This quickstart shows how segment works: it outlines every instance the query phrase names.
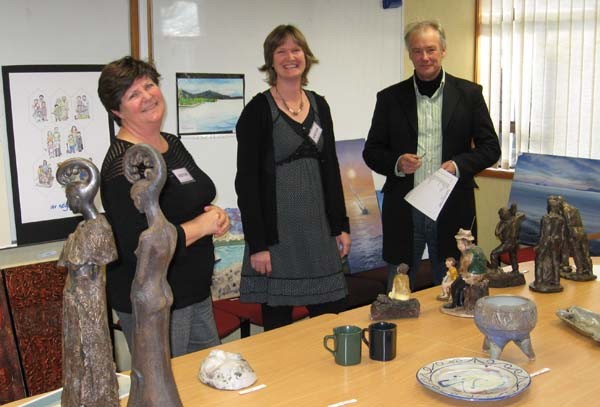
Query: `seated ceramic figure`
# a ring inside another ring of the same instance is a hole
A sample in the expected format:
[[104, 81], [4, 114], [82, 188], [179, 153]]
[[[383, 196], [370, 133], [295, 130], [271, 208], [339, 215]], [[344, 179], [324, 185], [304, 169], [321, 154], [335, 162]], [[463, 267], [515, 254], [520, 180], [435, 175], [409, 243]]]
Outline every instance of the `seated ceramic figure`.
[[409, 267], [406, 264], [402, 263], [397, 268], [393, 281], [392, 291], [388, 294], [389, 298], [397, 300], [405, 301], [410, 299], [410, 284], [408, 274]]
[[443, 279], [441, 286], [443, 292], [436, 299], [443, 301], [447, 301], [451, 299], [450, 289], [453, 282], [457, 279], [458, 275], [458, 271], [456, 267], [456, 260], [452, 257], [448, 257], [445, 262], [445, 265], [447, 269], [447, 272]]
[[487, 282], [484, 278], [487, 271], [487, 260], [485, 254], [482, 249], [474, 244], [474, 238], [470, 230], [465, 230], [461, 228], [456, 236], [457, 246], [461, 253], [459, 274], [459, 277], [452, 283], [451, 288], [452, 301], [442, 306], [447, 309], [451, 309], [459, 307], [465, 308], [467, 311], [471, 311], [477, 299], [489, 293]]

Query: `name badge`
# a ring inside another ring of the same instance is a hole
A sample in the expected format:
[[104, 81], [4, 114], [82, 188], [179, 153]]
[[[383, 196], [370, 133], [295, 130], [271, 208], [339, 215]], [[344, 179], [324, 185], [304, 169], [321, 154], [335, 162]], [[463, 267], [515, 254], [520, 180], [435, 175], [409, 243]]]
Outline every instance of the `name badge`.
[[313, 124], [309, 132], [309, 136], [313, 141], [316, 145], [320, 139], [322, 132], [322, 128], [315, 122], [313, 122]]
[[187, 170], [186, 168], [182, 167], [183, 168], [173, 169], [172, 172], [182, 185], [183, 184], [189, 183], [195, 181], [194, 179]]

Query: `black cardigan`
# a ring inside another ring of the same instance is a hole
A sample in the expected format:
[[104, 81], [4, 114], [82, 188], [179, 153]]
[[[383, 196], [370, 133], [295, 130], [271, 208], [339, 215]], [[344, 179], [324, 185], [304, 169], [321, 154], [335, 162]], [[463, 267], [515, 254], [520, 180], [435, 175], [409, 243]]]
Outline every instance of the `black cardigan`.
[[[238, 144], [237, 161], [237, 170], [235, 185], [245, 238], [251, 254], [266, 250], [279, 240], [277, 226], [275, 178], [275, 165], [273, 145], [273, 121], [269, 104], [266, 95], [260, 92], [245, 107], [236, 126], [236, 135]], [[316, 109], [318, 113], [323, 131], [321, 136], [324, 142], [320, 161], [321, 177], [323, 185], [326, 212], [332, 235], [337, 237], [342, 231], [349, 232], [349, 223], [346, 212], [338, 161], [336, 153], [332, 119], [328, 104], [323, 97], [313, 92], [317, 103]]]
[[[209, 298], [214, 264], [214, 249], [211, 235], [205, 236], [186, 248], [185, 233], [180, 225], [185, 222], [204, 212], [204, 207], [211, 204], [216, 195], [215, 184], [196, 164], [192, 157], [178, 138], [172, 134], [162, 133], [170, 147], [163, 155], [167, 168], [167, 179], [160, 196], [160, 206], [167, 219], [176, 227], [178, 234], [177, 247], [170, 265], [167, 277], [174, 296], [173, 309], [183, 308]], [[109, 299], [112, 307], [121, 312], [132, 313], [130, 293], [137, 266], [137, 257], [135, 253], [141, 233], [148, 228], [146, 216], [138, 211], [130, 197], [131, 184], [124, 177], [122, 162], [125, 151], [134, 144], [116, 138], [110, 146], [103, 163], [101, 174], [101, 196], [106, 215], [113, 229], [119, 258], [107, 266], [107, 287]], [[171, 171], [184, 167], [195, 181], [182, 184]]]

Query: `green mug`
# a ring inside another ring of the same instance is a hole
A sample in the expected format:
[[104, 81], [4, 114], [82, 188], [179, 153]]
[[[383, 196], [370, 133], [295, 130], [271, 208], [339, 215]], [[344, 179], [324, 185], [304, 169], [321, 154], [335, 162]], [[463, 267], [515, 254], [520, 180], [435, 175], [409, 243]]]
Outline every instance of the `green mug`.
[[[323, 344], [326, 349], [334, 355], [336, 364], [346, 366], [359, 364], [361, 361], [361, 328], [356, 326], [347, 325], [345, 326], [340, 326], [333, 329], [333, 335], [326, 335], [323, 339]], [[328, 346], [329, 340], [333, 340], [334, 344], [333, 349]]]

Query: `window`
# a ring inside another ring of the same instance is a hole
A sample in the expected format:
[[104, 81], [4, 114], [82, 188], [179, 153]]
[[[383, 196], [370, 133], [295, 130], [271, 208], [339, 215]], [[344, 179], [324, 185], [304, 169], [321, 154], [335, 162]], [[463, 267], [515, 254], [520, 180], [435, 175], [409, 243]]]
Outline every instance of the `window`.
[[501, 167], [513, 168], [519, 154], [523, 152], [600, 159], [600, 0], [479, 0], [478, 70], [478, 80], [484, 88], [484, 94], [502, 146]]

